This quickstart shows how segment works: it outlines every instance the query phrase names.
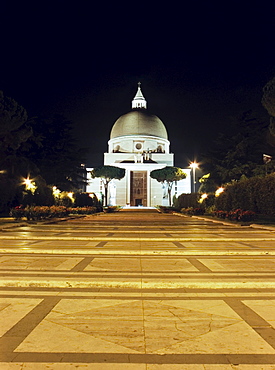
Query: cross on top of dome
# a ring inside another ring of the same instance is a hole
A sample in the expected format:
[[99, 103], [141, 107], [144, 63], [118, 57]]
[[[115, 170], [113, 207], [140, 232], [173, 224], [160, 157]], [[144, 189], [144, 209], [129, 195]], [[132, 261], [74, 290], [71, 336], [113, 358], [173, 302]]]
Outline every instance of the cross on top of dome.
[[147, 103], [141, 91], [141, 84], [142, 83], [138, 82], [138, 89], [136, 94], [133, 100], [132, 101], [132, 109], [146, 109], [147, 107]]

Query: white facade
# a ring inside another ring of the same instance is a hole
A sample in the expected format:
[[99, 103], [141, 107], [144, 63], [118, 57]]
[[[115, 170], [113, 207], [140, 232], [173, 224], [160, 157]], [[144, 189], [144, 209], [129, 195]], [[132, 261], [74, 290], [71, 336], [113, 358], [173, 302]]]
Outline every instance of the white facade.
[[[113, 180], [109, 185], [109, 195], [108, 204], [112, 205], [129, 206], [146, 206], [169, 205], [167, 190], [166, 190], [163, 185], [150, 177], [150, 172], [154, 170], [174, 165], [174, 155], [170, 151], [170, 144], [165, 126], [161, 120], [156, 116], [148, 113], [147, 108], [147, 103], [141, 91], [139, 84], [137, 93], [132, 102], [132, 111], [120, 117], [113, 126], [108, 144], [108, 153], [104, 153], [104, 165], [109, 165], [124, 168], [126, 173], [124, 178], [120, 180]], [[173, 185], [172, 196], [191, 192], [191, 178], [190, 169], [183, 169], [187, 175], [186, 179], [179, 181]], [[87, 168], [89, 185], [87, 187], [87, 192], [94, 192], [99, 196], [104, 193], [104, 189], [100, 179], [89, 179], [89, 172], [92, 169]]]

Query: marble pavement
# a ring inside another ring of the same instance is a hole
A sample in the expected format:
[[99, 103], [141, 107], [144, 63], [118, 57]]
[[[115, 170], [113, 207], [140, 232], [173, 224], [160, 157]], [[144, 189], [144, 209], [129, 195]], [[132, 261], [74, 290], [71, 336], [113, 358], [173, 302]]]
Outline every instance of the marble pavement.
[[224, 224], [205, 219], [158, 213], [155, 209], [126, 209], [116, 213], [95, 215], [53, 223], [32, 223], [22, 222], [0, 227], [0, 370], [43, 369], [65, 370], [75, 369], [104, 370], [220, 370], [239, 369], [246, 370], [275, 369], [275, 229], [262, 229], [255, 227]]

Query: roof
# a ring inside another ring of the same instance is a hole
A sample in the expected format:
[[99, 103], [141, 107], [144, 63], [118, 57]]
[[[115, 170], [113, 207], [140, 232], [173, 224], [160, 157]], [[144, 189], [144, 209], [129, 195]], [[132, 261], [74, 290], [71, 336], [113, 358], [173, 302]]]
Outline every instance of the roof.
[[167, 132], [165, 126], [161, 120], [155, 115], [148, 113], [148, 111], [144, 109], [135, 109], [118, 118], [118, 119], [114, 124], [111, 131], [110, 138], [112, 139], [117, 137], [133, 135], [141, 135], [158, 137], [168, 139]]

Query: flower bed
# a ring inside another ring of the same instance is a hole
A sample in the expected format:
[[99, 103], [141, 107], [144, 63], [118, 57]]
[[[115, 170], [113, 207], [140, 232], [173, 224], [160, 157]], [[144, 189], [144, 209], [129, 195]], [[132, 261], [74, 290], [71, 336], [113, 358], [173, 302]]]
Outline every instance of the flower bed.
[[219, 210], [212, 212], [212, 216], [224, 219], [227, 219], [231, 221], [244, 222], [249, 222], [255, 220], [257, 217], [256, 213], [252, 211], [246, 210], [246, 211], [241, 209], [237, 209], [228, 212]]
[[228, 212], [219, 210], [214, 210], [216, 211], [211, 212], [211, 216], [218, 217], [216, 218], [226, 219], [228, 214]]
[[[24, 208], [24, 212], [22, 217], [26, 217], [28, 221], [29, 220], [42, 220], [50, 218], [56, 218], [65, 217], [68, 215], [68, 211], [66, 207], [64, 206], [28, 206]], [[11, 216], [13, 212], [13, 210], [12, 209], [11, 212]]]
[[71, 207], [67, 209], [70, 214], [80, 214], [78, 215], [85, 214], [93, 214], [97, 212], [97, 207], [89, 206], [85, 206], [87, 207]]
[[28, 220], [42, 220], [52, 218], [57, 218], [66, 217], [70, 214], [92, 214], [97, 212], [97, 207], [84, 207], [68, 208], [64, 206], [29, 206], [25, 207], [19, 206], [18, 207], [12, 208], [10, 212], [10, 216], [14, 218], [15, 220], [19, 220], [25, 217]]

